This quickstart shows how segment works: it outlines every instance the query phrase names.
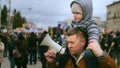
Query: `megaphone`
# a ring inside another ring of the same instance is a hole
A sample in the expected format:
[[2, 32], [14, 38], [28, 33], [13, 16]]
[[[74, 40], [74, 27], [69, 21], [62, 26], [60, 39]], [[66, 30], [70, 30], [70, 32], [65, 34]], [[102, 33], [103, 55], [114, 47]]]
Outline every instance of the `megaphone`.
[[57, 53], [62, 54], [64, 54], [66, 48], [64, 48], [54, 41], [53, 41], [49, 35], [50, 34], [47, 34], [40, 45], [45, 45], [49, 47], [49, 48]]

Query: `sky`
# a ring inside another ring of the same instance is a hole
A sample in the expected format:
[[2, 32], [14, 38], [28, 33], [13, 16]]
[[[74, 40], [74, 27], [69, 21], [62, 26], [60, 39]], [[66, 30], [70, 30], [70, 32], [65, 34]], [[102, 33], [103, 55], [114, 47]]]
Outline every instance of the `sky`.
[[[74, 0], [11, 0], [11, 12], [13, 12], [13, 9], [17, 9], [15, 10], [20, 11], [22, 16], [27, 18], [28, 22], [32, 22], [36, 24], [39, 27], [54, 26], [58, 25], [57, 24], [57, 21], [63, 21], [68, 18], [72, 18], [72, 14], [70, 8], [70, 3]], [[92, 0], [93, 2], [93, 16], [98, 17], [102, 18], [100, 19], [102, 20], [106, 20], [106, 8], [107, 10], [106, 6], [112, 3], [114, 3], [112, 2], [116, 0]], [[1, 0], [2, 6], [5, 4], [9, 5], [7, 4], [9, 4], [9, 0]]]

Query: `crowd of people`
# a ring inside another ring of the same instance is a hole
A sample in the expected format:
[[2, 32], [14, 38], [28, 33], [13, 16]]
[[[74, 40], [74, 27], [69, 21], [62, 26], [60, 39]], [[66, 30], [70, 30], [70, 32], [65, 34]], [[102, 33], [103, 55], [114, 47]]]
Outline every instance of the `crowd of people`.
[[119, 59], [120, 55], [120, 31], [114, 32], [112, 31], [108, 33], [104, 33], [100, 36], [102, 36], [101, 39], [101, 45], [102, 49], [108, 53], [120, 67], [120, 57]]
[[[16, 65], [17, 67], [18, 68], [22, 68], [20, 67], [27, 68], [27, 65], [30, 64], [30, 65], [38, 63], [36, 62], [39, 61], [42, 63], [42, 68], [46, 68], [46, 60], [44, 56], [44, 53], [48, 50], [48, 46], [44, 45], [41, 45], [41, 43], [48, 32], [46, 31], [45, 31], [41, 33], [30, 32], [32, 33], [24, 32], [19, 32], [21, 33], [16, 32], [2, 33], [1, 31], [0, 36], [0, 38], [1, 42], [0, 40], [1, 45], [0, 47], [1, 47], [0, 51], [1, 53], [1, 57], [0, 61], [2, 64], [2, 57], [8, 57], [10, 64], [10, 68], [15, 68]], [[61, 30], [60, 34], [53, 34], [57, 37], [53, 40], [57, 43], [62, 46], [62, 45], [65, 46], [66, 46], [66, 41], [65, 34], [67, 33], [63, 33]], [[21, 56], [19, 57], [17, 57], [17, 53], [15, 56], [13, 52], [15, 51], [16, 48], [19, 52]]]

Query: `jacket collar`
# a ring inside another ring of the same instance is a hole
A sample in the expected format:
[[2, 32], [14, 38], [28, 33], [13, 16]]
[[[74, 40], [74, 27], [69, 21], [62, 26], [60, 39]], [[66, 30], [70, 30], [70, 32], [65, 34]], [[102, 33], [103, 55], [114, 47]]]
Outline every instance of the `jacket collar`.
[[74, 60], [75, 58], [76, 64], [77, 66], [79, 62], [84, 56], [84, 53], [82, 53], [82, 55], [81, 53], [79, 57], [77, 57], [73, 56]]

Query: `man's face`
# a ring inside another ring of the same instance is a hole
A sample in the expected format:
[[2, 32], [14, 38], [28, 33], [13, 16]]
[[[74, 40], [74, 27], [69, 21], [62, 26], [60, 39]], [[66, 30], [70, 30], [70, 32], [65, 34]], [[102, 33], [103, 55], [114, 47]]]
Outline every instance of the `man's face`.
[[76, 35], [72, 35], [67, 37], [68, 47], [70, 54], [75, 56], [79, 56], [82, 52], [85, 44], [85, 40], [84, 39], [79, 37]]
[[75, 12], [73, 12], [74, 19], [76, 22], [80, 22], [82, 20], [83, 16], [83, 14]]

